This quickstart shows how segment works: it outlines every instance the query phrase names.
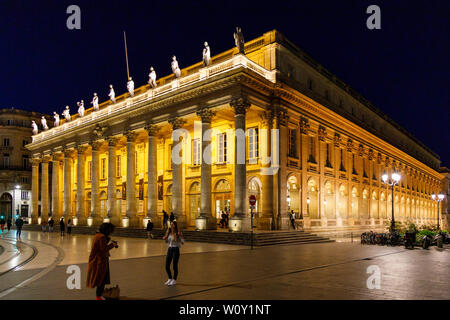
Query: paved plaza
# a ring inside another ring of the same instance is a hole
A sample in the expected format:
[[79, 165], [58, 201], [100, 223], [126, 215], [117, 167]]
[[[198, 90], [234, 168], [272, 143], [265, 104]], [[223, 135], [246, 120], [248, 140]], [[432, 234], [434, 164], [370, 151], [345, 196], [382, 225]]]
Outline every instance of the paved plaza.
[[[167, 279], [164, 267], [167, 245], [161, 240], [112, 237], [119, 242], [120, 248], [111, 251], [110, 265], [112, 284], [120, 284], [122, 300], [169, 299], [210, 300], [252, 299], [256, 300], [341, 299], [450, 299], [449, 247], [407, 250], [402, 247], [371, 246], [348, 242], [260, 247], [251, 250], [246, 246], [188, 242], [182, 247], [177, 285], [169, 288], [163, 284]], [[3, 234], [0, 240], [0, 299], [91, 300], [95, 299], [95, 290], [85, 288], [87, 262], [93, 235], [74, 235], [61, 237], [57, 232], [51, 234], [32, 231], [23, 231], [21, 242], [16, 240], [12, 229], [9, 234]], [[67, 268], [72, 265], [78, 265], [81, 271], [81, 289], [67, 289]], [[371, 274], [366, 272], [371, 265], [379, 268], [381, 277], [379, 289], [368, 289], [367, 281]]]

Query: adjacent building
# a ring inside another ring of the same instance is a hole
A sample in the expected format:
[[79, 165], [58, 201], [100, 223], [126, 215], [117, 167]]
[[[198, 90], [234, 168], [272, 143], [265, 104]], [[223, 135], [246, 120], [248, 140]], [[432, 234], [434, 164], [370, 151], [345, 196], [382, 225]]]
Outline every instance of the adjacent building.
[[[396, 221], [435, 224], [439, 207], [431, 199], [431, 194], [440, 191], [442, 176], [438, 171], [441, 163], [438, 156], [395, 122], [277, 31], [273, 30], [245, 44], [245, 55], [234, 48], [210, 58], [212, 63], [205, 67], [201, 62], [181, 70], [181, 77], [171, 75], [158, 79], [155, 89], [146, 84], [135, 90], [133, 98], [128, 93], [120, 95], [114, 104], [110, 101], [103, 102], [97, 112], [88, 108], [83, 118], [76, 115], [59, 126], [33, 136], [33, 142], [26, 147], [32, 152], [33, 177], [31, 219], [37, 221], [39, 206], [36, 195], [41, 194], [41, 217], [73, 217], [78, 225], [97, 225], [105, 220], [125, 226], [139, 227], [151, 216], [157, 226], [161, 225], [162, 211], [173, 212], [182, 226], [203, 229], [215, 229], [223, 211], [231, 212], [230, 230], [250, 230], [249, 195], [256, 195], [255, 222], [258, 229], [289, 229], [289, 211], [302, 218], [306, 229], [316, 230], [375, 229], [388, 224], [392, 215], [392, 200]], [[382, 173], [401, 173], [400, 183], [393, 190], [381, 180]]]

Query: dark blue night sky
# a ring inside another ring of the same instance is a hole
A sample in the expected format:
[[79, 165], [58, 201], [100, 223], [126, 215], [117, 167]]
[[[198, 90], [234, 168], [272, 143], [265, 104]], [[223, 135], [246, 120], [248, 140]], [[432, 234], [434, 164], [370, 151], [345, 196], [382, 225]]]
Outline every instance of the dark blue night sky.
[[[101, 101], [106, 101], [110, 82], [114, 85], [117, 95], [126, 91], [126, 73], [122, 31], [126, 30], [131, 74], [137, 87], [147, 82], [149, 66], [154, 66], [159, 77], [171, 73], [170, 64], [172, 54], [176, 55], [182, 68], [201, 60], [203, 41], [208, 41], [213, 55], [234, 46], [233, 32], [235, 26], [242, 26], [246, 41], [276, 28], [309, 54], [440, 155], [443, 165], [450, 166], [449, 115], [449, 77], [450, 2], [446, 0], [344, 1], [222, 1], [130, 1], [0, 0], [0, 108], [12, 107], [49, 113], [56, 111], [61, 113], [65, 105], [70, 105], [74, 114], [78, 100], [91, 101], [93, 91], [98, 92]], [[381, 30], [369, 30], [366, 26], [366, 9], [371, 3], [381, 7]], [[81, 30], [68, 30], [66, 9], [71, 3], [81, 7]]]

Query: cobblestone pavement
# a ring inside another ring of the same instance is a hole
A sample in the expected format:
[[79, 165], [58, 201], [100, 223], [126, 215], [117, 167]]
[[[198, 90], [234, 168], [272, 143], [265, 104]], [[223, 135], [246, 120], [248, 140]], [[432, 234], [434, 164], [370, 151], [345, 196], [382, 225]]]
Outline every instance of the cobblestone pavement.
[[[450, 299], [449, 247], [407, 250], [402, 247], [388, 247], [364, 245], [357, 243], [331, 243], [264, 247], [251, 250], [247, 247], [204, 243], [187, 243], [182, 247], [179, 267], [180, 271], [176, 286], [168, 287], [163, 284], [168, 279], [164, 268], [166, 245], [163, 241], [131, 238], [115, 238], [120, 243], [120, 248], [111, 252], [110, 264], [112, 284], [119, 284], [121, 289], [121, 299], [190, 299], [194, 300], [263, 299], [284, 300], [311, 299]], [[87, 262], [92, 236], [76, 235], [61, 237], [56, 233], [50, 235], [37, 232], [23, 232], [21, 246], [34, 247], [38, 252], [33, 259], [17, 270], [0, 275], [0, 299], [37, 299], [90, 300], [95, 298], [95, 290], [85, 288]], [[78, 265], [81, 271], [81, 289], [68, 290], [66, 282], [69, 276], [66, 272], [69, 265]], [[372, 274], [367, 272], [370, 265], [380, 269], [380, 289], [368, 289], [367, 280]], [[0, 247], [3, 241], [15, 242], [7, 236], [0, 240]], [[5, 257], [5, 251], [0, 257], [0, 266]]]

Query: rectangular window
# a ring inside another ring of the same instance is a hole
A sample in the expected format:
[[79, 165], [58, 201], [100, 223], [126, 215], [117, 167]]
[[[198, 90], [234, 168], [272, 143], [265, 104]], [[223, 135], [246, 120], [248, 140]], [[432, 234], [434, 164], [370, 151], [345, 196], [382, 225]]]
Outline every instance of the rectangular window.
[[295, 129], [289, 129], [289, 157], [297, 158], [296, 142], [297, 134], [297, 130]]
[[101, 179], [106, 179], [106, 160], [107, 159], [103, 158], [101, 160]]
[[216, 162], [219, 163], [226, 163], [227, 159], [226, 158], [227, 152], [226, 137], [226, 133], [221, 133], [216, 135]]
[[343, 155], [343, 149], [340, 149], [340, 171], [341, 171], [345, 172], [346, 170], [345, 169]]
[[168, 169], [171, 170], [172, 168], [172, 145], [169, 145], [168, 152]]
[[25, 147], [28, 143], [28, 141], [27, 140], [23, 140], [23, 147]]
[[28, 177], [22, 177], [21, 180], [22, 183], [29, 183], [29, 181]]
[[249, 154], [248, 155], [249, 161], [254, 163], [257, 159], [259, 154], [258, 145], [259, 147], [258, 128], [251, 128], [249, 129], [248, 146], [248, 150]]
[[28, 197], [28, 191], [21, 191], [21, 200], [26, 200], [30, 199]]
[[199, 138], [197, 138], [193, 140], [193, 164], [196, 165], [200, 165], [201, 163], [201, 139]]
[[9, 154], [4, 154], [3, 157], [3, 166], [6, 168], [10, 167], [9, 166]]
[[138, 172], [138, 153], [139, 152], [135, 151], [135, 174], [139, 173]]
[[10, 144], [10, 139], [8, 138], [4, 138], [3, 141], [3, 146], [9, 146]]
[[91, 181], [92, 177], [92, 161], [88, 161], [88, 171], [87, 169], [88, 175], [88, 179], [86, 180]]
[[27, 155], [23, 155], [22, 158], [22, 165], [24, 169], [30, 168], [29, 167], [29, 157]]
[[121, 175], [121, 157], [122, 156], [118, 155], [116, 157], [116, 177], [120, 177]]
[[314, 137], [310, 137], [309, 142], [309, 157], [308, 162], [315, 163], [316, 163], [315, 156], [315, 144]]
[[331, 156], [332, 156], [331, 153], [331, 148], [329, 143], [327, 143], [326, 146], [326, 161], [325, 166], [329, 168], [332, 168], [331, 159], [332, 159]]

